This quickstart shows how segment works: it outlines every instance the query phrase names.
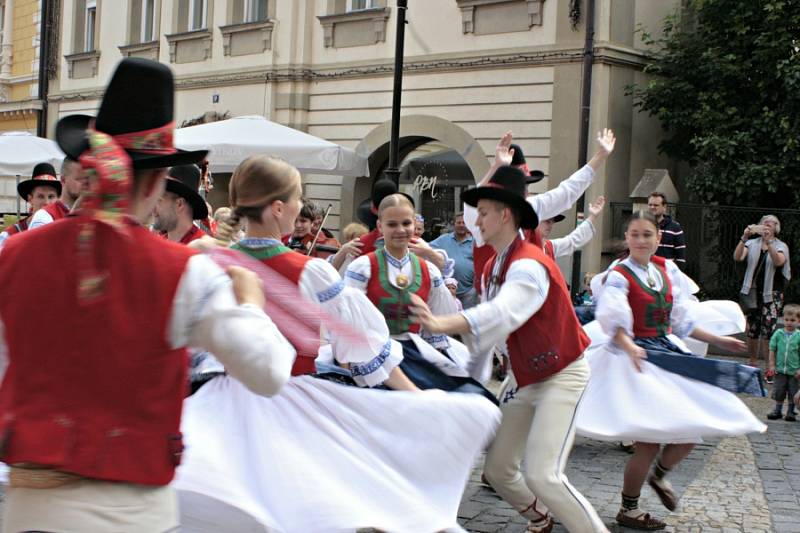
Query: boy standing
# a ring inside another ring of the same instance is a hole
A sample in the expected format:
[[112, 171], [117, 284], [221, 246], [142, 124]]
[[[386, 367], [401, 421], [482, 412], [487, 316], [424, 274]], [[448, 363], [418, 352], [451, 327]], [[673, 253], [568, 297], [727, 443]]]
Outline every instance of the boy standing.
[[782, 418], [782, 409], [784, 400], [788, 397], [787, 412], [784, 420], [792, 422], [796, 421], [795, 412], [795, 407], [792, 400], [798, 392], [798, 380], [800, 376], [800, 333], [797, 329], [800, 319], [800, 305], [794, 304], [786, 304], [783, 311], [784, 327], [775, 331], [770, 340], [769, 347], [769, 372], [774, 373], [773, 398], [776, 403], [773, 411], [766, 417], [771, 420], [776, 420]]

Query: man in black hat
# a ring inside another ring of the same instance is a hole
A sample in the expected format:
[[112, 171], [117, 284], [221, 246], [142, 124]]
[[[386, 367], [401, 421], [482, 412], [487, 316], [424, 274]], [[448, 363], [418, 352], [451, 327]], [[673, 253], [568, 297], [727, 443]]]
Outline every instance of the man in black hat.
[[589, 342], [574, 313], [568, 289], [558, 266], [538, 247], [522, 239], [520, 229], [535, 229], [539, 219], [526, 197], [525, 175], [518, 169], [506, 166], [499, 168], [485, 185], [467, 190], [461, 196], [467, 204], [478, 209], [477, 226], [484, 241], [494, 249], [495, 255], [481, 274], [485, 290], [484, 302], [457, 315], [433, 316], [423, 301], [417, 298], [413, 300], [416, 319], [430, 333], [460, 334], [473, 354], [487, 353], [497, 345], [510, 358], [512, 370], [507, 387], [499, 394], [504, 418], [495, 439], [489, 449], [484, 469], [485, 477], [496, 491], [530, 521], [527, 532], [550, 532], [554, 525], [548, 508], [570, 531], [601, 532], [608, 531], [592, 506], [569, 483], [564, 473], [564, 463], [574, 438], [574, 417], [589, 376], [589, 365], [582, 356]]
[[33, 170], [31, 179], [20, 182], [17, 188], [19, 196], [30, 205], [30, 215], [10, 226], [0, 234], [0, 248], [9, 236], [28, 230], [32, 216], [41, 209], [55, 202], [61, 193], [62, 186], [56, 175], [54, 167], [48, 163], [38, 163]]
[[154, 230], [171, 241], [187, 244], [206, 235], [193, 221], [198, 220], [205, 220], [208, 216], [208, 209], [205, 201], [200, 195], [198, 191], [201, 176], [199, 167], [195, 164], [174, 166], [170, 169], [166, 184], [166, 191], [159, 201], [154, 212]]
[[81, 194], [89, 190], [89, 180], [81, 164], [67, 156], [63, 162], [61, 168], [61, 182], [62, 186], [59, 199], [35, 213], [30, 222], [30, 229], [34, 229], [48, 224], [60, 219], [65, 218], [76, 203]]
[[199, 162], [207, 153], [178, 151], [172, 144], [174, 87], [172, 73], [165, 65], [136, 57], [121, 60], [107, 88], [96, 119], [82, 116], [65, 117], [57, 124], [56, 137], [61, 149], [90, 172], [91, 186], [75, 215], [37, 231], [30, 231], [7, 242], [0, 261], [0, 350], [9, 360], [0, 387], [0, 434], [4, 435], [0, 459], [11, 467], [3, 526], [6, 531], [173, 531], [179, 526], [176, 497], [169, 486], [183, 449], [180, 430], [181, 411], [186, 385], [188, 344], [212, 350], [229, 372], [257, 394], [274, 395], [289, 378], [295, 351], [263, 312], [264, 296], [255, 273], [231, 266], [227, 275], [207, 256], [157, 237], [142, 226], [164, 191], [167, 166]]

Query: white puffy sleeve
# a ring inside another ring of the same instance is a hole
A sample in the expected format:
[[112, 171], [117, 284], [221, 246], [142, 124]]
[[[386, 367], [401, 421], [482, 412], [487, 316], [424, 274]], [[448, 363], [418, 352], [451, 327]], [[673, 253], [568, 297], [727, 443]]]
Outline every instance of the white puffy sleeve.
[[462, 339], [472, 353], [485, 353], [496, 345], [502, 345], [510, 334], [520, 327], [538, 311], [545, 302], [550, 286], [549, 277], [545, 268], [537, 261], [530, 259], [522, 259], [514, 262], [509, 268], [505, 281], [496, 295], [491, 299], [462, 312], [470, 327], [470, 332], [462, 335]]
[[532, 205], [540, 220], [546, 220], [555, 216], [570, 208], [592, 183], [594, 176], [594, 171], [589, 165], [585, 165], [574, 173], [568, 178], [564, 180], [556, 187], [544, 193], [527, 197], [528, 202]]
[[598, 297], [595, 317], [604, 332], [612, 338], [621, 327], [629, 337], [634, 337], [633, 328], [633, 314], [628, 300], [629, 286], [627, 279], [621, 273], [611, 270], [608, 275], [602, 290]]
[[551, 239], [555, 257], [559, 257], [571, 255], [576, 251], [584, 247], [595, 236], [595, 229], [594, 224], [589, 219], [580, 224], [569, 234], [562, 238]]
[[335, 359], [342, 363], [349, 363], [352, 376], [359, 386], [378, 386], [388, 379], [390, 373], [402, 360], [402, 345], [390, 339], [388, 327], [383, 316], [368, 299], [363, 292], [346, 284], [331, 265], [322, 259], [315, 259], [308, 262], [300, 279], [300, 287], [305, 296], [311, 300], [319, 303], [326, 311], [365, 335], [368, 345], [354, 344], [352, 340], [331, 334], [330, 339]]
[[[458, 309], [454, 299], [444, 283], [444, 279], [439, 269], [431, 263], [426, 261], [431, 280], [431, 289], [428, 298], [427, 303], [431, 311], [435, 315], [445, 315], [458, 313]], [[447, 336], [442, 334], [433, 334], [422, 329], [420, 335], [424, 340], [436, 348], [442, 350], [449, 348], [450, 344]]]
[[672, 333], [681, 338], [689, 336], [696, 326], [694, 318], [696, 313], [692, 312], [693, 308], [700, 304], [692, 296], [692, 288], [690, 284], [690, 278], [683, 274], [677, 265], [672, 260], [666, 260], [665, 265], [666, 271], [672, 286], [673, 303], [670, 318]]
[[168, 331], [168, 341], [173, 348], [187, 346], [201, 348], [212, 352], [231, 375], [257, 394], [268, 396], [276, 394], [287, 381], [297, 352], [262, 309], [250, 304], [239, 305], [235, 299], [230, 278], [207, 256], [199, 254], [190, 258], [178, 286], [173, 304]]
[[346, 286], [353, 288], [365, 294], [367, 290], [367, 285], [371, 276], [371, 269], [369, 259], [367, 255], [362, 255], [353, 260], [348, 266], [344, 276], [344, 281]]

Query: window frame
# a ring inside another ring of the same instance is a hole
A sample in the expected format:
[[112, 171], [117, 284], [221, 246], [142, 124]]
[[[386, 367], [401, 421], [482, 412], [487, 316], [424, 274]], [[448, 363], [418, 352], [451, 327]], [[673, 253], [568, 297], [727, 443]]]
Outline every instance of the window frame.
[[97, 0], [86, 0], [85, 4], [84, 13], [84, 52], [90, 52], [95, 51], [95, 38], [97, 18]]
[[[189, 0], [188, 12], [187, 31], [193, 31], [204, 30], [208, 28], [208, 23], [207, 19], [208, 15], [208, 0]], [[194, 27], [195, 7], [197, 3], [201, 3], [201, 25], [198, 27]]]
[[350, 13], [368, 10], [376, 7], [375, 0], [364, 0], [366, 6], [362, 8], [353, 8], [353, 4], [354, 0], [347, 0], [346, 5], [345, 12]]
[[[156, 0], [141, 0], [141, 6], [140, 37], [140, 43], [146, 43], [156, 40]], [[152, 11], [149, 19], [151, 26], [149, 36], [146, 31], [148, 18], [147, 15], [147, 8], [149, 3], [152, 3]]]

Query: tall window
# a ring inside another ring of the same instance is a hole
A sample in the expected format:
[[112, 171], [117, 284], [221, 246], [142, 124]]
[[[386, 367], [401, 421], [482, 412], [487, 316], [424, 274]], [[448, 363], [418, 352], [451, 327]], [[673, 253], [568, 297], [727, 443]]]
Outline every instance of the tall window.
[[84, 51], [94, 51], [95, 49], [96, 15], [96, 0], [86, 0], [85, 9], [85, 32]]
[[346, 8], [347, 12], [363, 10], [370, 9], [374, 7], [374, 0], [347, 0], [347, 4]]
[[145, 43], [155, 40], [155, 0], [142, 0], [141, 27], [140, 42]]
[[190, 31], [202, 29], [206, 28], [207, 6], [207, 0], [189, 0], [189, 19], [188, 30]]
[[265, 20], [268, 18], [267, 11], [267, 0], [245, 0], [244, 5], [244, 22], [255, 22]]

